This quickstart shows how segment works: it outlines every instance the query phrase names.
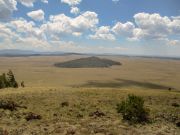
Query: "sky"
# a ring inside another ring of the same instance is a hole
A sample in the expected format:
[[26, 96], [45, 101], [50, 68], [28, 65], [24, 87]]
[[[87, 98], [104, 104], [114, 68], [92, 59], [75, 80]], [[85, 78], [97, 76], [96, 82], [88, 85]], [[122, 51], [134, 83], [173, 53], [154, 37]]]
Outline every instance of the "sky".
[[167, 56], [180, 56], [180, 0], [0, 0], [0, 50], [5, 49], [16, 49], [40, 51], [57, 51], [66, 52], [89, 53], [98, 53], [102, 54], [106, 53], [115, 54], [138, 55]]

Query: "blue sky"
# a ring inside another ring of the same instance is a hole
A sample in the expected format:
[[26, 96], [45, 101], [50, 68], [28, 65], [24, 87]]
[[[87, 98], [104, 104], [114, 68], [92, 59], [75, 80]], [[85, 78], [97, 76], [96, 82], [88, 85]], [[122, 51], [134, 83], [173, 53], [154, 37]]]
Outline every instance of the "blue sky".
[[180, 56], [180, 0], [104, 0], [0, 0], [0, 49], [20, 49], [42, 51], [63, 51], [70, 52], [93, 53], [108, 53], [121, 54], [144, 55], [173, 56]]

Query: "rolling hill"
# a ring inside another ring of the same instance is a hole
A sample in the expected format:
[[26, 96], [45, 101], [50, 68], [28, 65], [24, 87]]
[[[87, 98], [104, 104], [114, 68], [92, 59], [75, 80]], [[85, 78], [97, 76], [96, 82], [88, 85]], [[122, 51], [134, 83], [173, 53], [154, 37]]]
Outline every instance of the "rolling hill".
[[55, 63], [56, 68], [57, 67], [68, 68], [96, 68], [109, 67], [115, 65], [121, 65], [121, 63], [119, 62], [114, 61], [107, 59], [103, 59], [96, 57], [89, 57], [87, 58], [82, 58], [78, 59], [65, 62], [59, 63]]

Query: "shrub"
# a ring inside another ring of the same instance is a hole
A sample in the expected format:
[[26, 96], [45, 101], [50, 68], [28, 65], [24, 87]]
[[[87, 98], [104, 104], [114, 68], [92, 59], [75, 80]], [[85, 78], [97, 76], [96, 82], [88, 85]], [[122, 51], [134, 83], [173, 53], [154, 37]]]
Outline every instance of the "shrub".
[[117, 105], [117, 109], [118, 113], [121, 113], [123, 117], [124, 120], [127, 120], [134, 123], [139, 123], [148, 121], [148, 118], [149, 112], [144, 106], [144, 102], [143, 98], [138, 96], [132, 95], [128, 95], [128, 98], [120, 103], [120, 104]]
[[172, 103], [172, 106], [175, 107], [180, 107], [180, 105], [177, 103]]
[[21, 82], [21, 87], [25, 87], [24, 81]]
[[62, 101], [61, 106], [63, 107], [67, 106], [65, 107], [69, 106], [69, 102], [63, 102]]
[[1, 76], [0, 74], [0, 89], [5, 88], [11, 87], [16, 88], [18, 88], [18, 84], [12, 71], [10, 69], [9, 71], [6, 75], [4, 72]]
[[41, 115], [35, 114], [31, 112], [29, 112], [25, 118], [27, 121], [34, 120], [38, 120], [42, 119]]
[[1, 100], [0, 103], [0, 109], [8, 110], [12, 111], [17, 110], [18, 105], [12, 101], [5, 101]]

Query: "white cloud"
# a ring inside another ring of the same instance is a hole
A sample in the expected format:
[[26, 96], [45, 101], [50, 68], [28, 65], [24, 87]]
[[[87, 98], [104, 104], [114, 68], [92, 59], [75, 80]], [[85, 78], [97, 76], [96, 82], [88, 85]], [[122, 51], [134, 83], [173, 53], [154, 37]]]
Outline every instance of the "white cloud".
[[79, 14], [80, 11], [79, 8], [75, 7], [71, 7], [71, 12], [70, 10], [71, 13], [76, 15]]
[[41, 10], [32, 11], [26, 14], [29, 16], [29, 17], [36, 21], [40, 21], [44, 20], [44, 11], [40, 9]]
[[80, 11], [78, 7], [74, 7], [81, 3], [82, 0], [61, 0], [61, 2], [69, 5], [70, 6], [71, 6], [70, 14], [71, 13], [76, 15], [79, 14]]
[[133, 23], [129, 22], [122, 24], [124, 23], [118, 22], [117, 22], [113, 28], [112, 29], [112, 30], [115, 34], [127, 37], [131, 37], [133, 35], [133, 31], [135, 27]]
[[[34, 6], [34, 2], [38, 1], [36, 0], [0, 0], [0, 21], [7, 21], [11, 19], [11, 14], [12, 16], [13, 11], [18, 10], [16, 6], [17, 6], [17, 2], [18, 2], [27, 7], [32, 7]], [[48, 3], [48, 0], [41, 0], [41, 2]]]
[[153, 40], [162, 39], [162, 38], [164, 39], [171, 35], [173, 35], [180, 34], [180, 20], [177, 18], [172, 19], [168, 17], [167, 16], [163, 17], [156, 13], [155, 14], [141, 13], [137, 13], [139, 14], [135, 14], [134, 17], [137, 26], [139, 26], [135, 29], [134, 30], [134, 38], [139, 39], [148, 39]]
[[0, 22], [0, 38], [4, 40], [5, 40], [9, 39], [7, 40], [11, 39], [10, 40], [14, 38], [17, 38], [18, 37], [16, 33], [12, 31], [13, 30], [9, 28], [6, 24], [1, 24]]
[[48, 0], [15, 0], [18, 2], [27, 7], [33, 7], [35, 2], [38, 1], [40, 1], [47, 4], [48, 2]]
[[111, 33], [110, 28], [109, 26], [101, 26], [101, 27], [97, 29], [95, 35], [90, 35], [89, 37], [92, 39], [96, 39], [107, 40], [111, 40], [111, 41], [115, 40], [115, 36]]
[[180, 45], [180, 40], [168, 40], [168, 45]]
[[41, 28], [45, 33], [57, 34], [60, 35], [69, 34], [77, 36], [83, 35], [81, 34], [84, 33], [87, 31], [95, 29], [99, 21], [98, 20], [98, 15], [94, 12], [93, 12], [88, 11], [74, 18], [69, 17], [63, 14], [61, 14], [54, 16], [50, 16], [50, 21], [45, 24], [42, 25]]
[[18, 34], [19, 34], [24, 37], [35, 37], [40, 39], [44, 39], [46, 38], [44, 34], [40, 28], [36, 27], [34, 22], [31, 21], [29, 22], [24, 19], [17, 19], [19, 20], [14, 20], [9, 23], [10, 28], [16, 31], [17, 33]]
[[12, 14], [14, 10], [17, 10], [16, 6], [17, 4], [18, 3], [14, 0], [0, 0], [0, 21], [6, 21], [10, 19]]
[[[6, 23], [0, 23], [0, 33], [1, 45], [5, 47], [6, 48], [17, 48], [22, 49], [20, 48], [29, 49], [43, 49], [43, 50], [47, 49], [56, 51], [56, 49], [64, 49], [66, 48], [70, 50], [79, 50], [82, 48], [79, 46], [72, 46], [72, 43], [61, 40], [63, 39], [63, 35], [69, 36], [73, 36], [78, 37], [85, 33], [93, 30], [96, 29], [96, 25], [98, 24], [98, 15], [94, 12], [87, 11], [76, 17], [72, 18], [67, 16], [63, 14], [60, 14], [55, 16], [51, 16], [48, 21], [43, 24], [39, 26], [35, 26], [37, 25], [32, 21], [28, 21], [22, 18], [20, 18], [10, 21]], [[58, 45], [62, 47], [58, 48]], [[64, 46], [69, 46], [69, 49], [68, 47]]]
[[169, 45], [173, 46], [180, 45], [180, 40], [176, 39], [166, 38], [161, 38], [163, 39], [159, 39], [159, 41], [164, 42], [165, 45]]
[[23, 46], [23, 48], [27, 48], [27, 49], [31, 47], [33, 47], [35, 49], [49, 50], [51, 47], [51, 46], [46, 40], [42, 40], [34, 37], [28, 37], [22, 38], [20, 37], [17, 41], [16, 39], [16, 44], [19, 46]]
[[[56, 49], [67, 51], [79, 51], [88, 52], [97, 51], [103, 50], [107, 52], [113, 52], [116, 48], [109, 47], [104, 47], [99, 45], [93, 48], [89, 46], [77, 45], [77, 43], [64, 41], [62, 40], [71, 39], [71, 36], [82, 38], [87, 37], [88, 34], [90, 39], [108, 40], [113, 41], [117, 39], [122, 37], [132, 41], [139, 40], [137, 41], [146, 40], [148, 44], [153, 43], [157, 44], [159, 43], [165, 45], [171, 45], [175, 46], [180, 45], [180, 41], [179, 37], [180, 33], [180, 21], [179, 17], [163, 17], [158, 14], [139, 13], [134, 16], [135, 23], [129, 22], [124, 23], [118, 22], [113, 26], [98, 26], [99, 22], [98, 15], [94, 12], [87, 11], [75, 17], [70, 17], [63, 14], [56, 15], [50, 16], [49, 20], [40, 25], [36, 25], [36, 23], [32, 21], [28, 21], [22, 18], [15, 19], [7, 22], [0, 22], [0, 32], [1, 48], [3, 46], [7, 48], [16, 48], [35, 49], [52, 50], [56, 51]], [[44, 14], [42, 18], [37, 16], [33, 17], [33, 19], [38, 20], [38, 19], [43, 20]], [[16, 10], [16, 4], [14, 4], [14, 9], [12, 10]], [[112, 42], [116, 44], [118, 42]], [[106, 41], [103, 42], [106, 43]]]
[[33, 3], [37, 0], [15, 0], [21, 3], [23, 5], [27, 7], [33, 7], [35, 5]]
[[171, 16], [172, 19], [180, 19], [180, 16]]
[[48, 0], [41, 0], [42, 2], [47, 4], [48, 2]]
[[70, 6], [74, 6], [80, 4], [82, 0], [61, 0], [62, 3], [65, 3], [69, 5]]
[[143, 33], [144, 31], [144, 37], [142, 38], [150, 38], [150, 39], [166, 37], [170, 32], [169, 26], [168, 26], [171, 22], [171, 20], [167, 17], [162, 17], [158, 14], [139, 13], [135, 15], [134, 14], [134, 18], [137, 25], [142, 31]]
[[112, 2], [116, 3], [120, 1], [118, 0], [112, 0]]
[[0, 23], [0, 39], [2, 39], [1, 42], [1, 46], [3, 46], [3, 48], [8, 49], [18, 48], [21, 49], [40, 49], [47, 50], [49, 49], [51, 45], [49, 44], [41, 31], [38, 27], [35, 27], [35, 24], [32, 22], [27, 22], [27, 21], [23, 19], [18, 19], [20, 20], [14, 20], [10, 22], [6, 23]]
[[180, 18], [174, 18], [173, 22], [172, 20], [171, 23], [169, 25], [170, 30], [171, 34], [175, 34], [180, 35]]
[[[156, 13], [152, 14], [146, 13], [138, 13], [134, 15], [135, 24], [134, 24], [131, 22], [123, 23], [119, 22], [115, 24], [112, 28], [112, 31], [119, 37], [124, 37], [128, 40], [131, 41], [146, 40], [151, 41], [149, 40], [163, 41], [167, 43], [165, 44], [178, 44], [177, 40], [179, 40], [180, 39], [176, 39], [180, 34], [180, 21], [179, 17], [169, 17], [165, 16], [163, 17]], [[170, 36], [175, 38], [175, 39], [170, 40], [168, 39]]]
[[72, 35], [78, 37], [82, 35], [82, 33], [80, 32], [73, 32]]

